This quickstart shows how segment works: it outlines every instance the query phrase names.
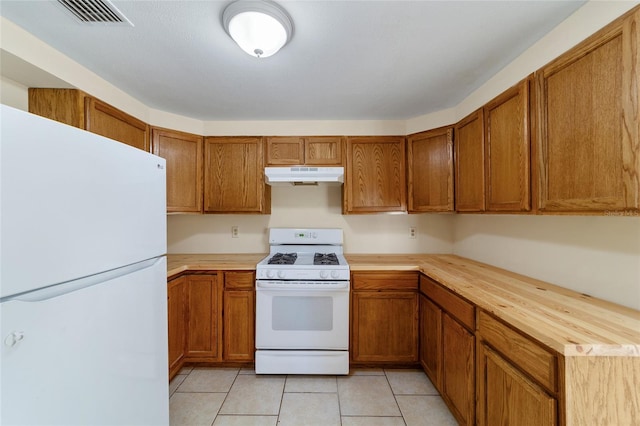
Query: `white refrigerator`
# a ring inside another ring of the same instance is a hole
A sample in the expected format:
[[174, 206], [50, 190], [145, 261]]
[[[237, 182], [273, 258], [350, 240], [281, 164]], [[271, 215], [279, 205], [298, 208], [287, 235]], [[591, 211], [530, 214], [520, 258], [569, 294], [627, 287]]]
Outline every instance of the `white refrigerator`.
[[165, 425], [169, 423], [167, 338], [165, 160], [150, 154], [100, 136], [2, 105], [0, 114], [0, 425]]

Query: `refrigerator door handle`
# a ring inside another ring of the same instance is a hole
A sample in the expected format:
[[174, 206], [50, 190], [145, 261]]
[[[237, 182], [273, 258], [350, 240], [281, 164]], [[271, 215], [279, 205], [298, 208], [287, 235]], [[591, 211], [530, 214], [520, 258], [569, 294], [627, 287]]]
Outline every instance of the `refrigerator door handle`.
[[161, 260], [163, 257], [156, 257], [122, 267], [100, 273], [72, 280], [42, 288], [37, 290], [14, 295], [0, 299], [0, 303], [11, 300], [15, 300], [27, 302], [39, 302], [66, 294], [85, 288], [129, 274], [144, 269], [151, 267]]

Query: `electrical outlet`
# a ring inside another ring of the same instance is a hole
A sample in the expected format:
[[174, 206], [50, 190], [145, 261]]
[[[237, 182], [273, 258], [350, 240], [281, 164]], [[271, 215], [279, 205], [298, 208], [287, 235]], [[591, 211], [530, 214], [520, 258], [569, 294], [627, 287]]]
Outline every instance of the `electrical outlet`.
[[416, 227], [409, 227], [409, 238], [411, 239], [415, 239], [416, 237]]
[[237, 226], [232, 226], [231, 229], [231, 234], [232, 238], [239, 238], [239, 227]]

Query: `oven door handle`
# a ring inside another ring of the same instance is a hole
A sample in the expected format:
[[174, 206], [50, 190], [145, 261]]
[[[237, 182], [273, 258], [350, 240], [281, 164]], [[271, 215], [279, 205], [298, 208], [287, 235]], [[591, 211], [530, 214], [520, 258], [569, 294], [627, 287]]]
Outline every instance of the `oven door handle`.
[[330, 282], [316, 281], [306, 281], [302, 282], [290, 281], [281, 281], [257, 280], [256, 285], [257, 289], [275, 289], [298, 290], [307, 290], [311, 291], [318, 290], [349, 290], [349, 281], [334, 281]]

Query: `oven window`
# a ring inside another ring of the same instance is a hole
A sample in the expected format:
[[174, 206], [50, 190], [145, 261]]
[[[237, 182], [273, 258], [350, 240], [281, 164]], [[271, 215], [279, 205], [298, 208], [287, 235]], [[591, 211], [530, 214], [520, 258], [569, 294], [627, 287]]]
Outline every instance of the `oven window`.
[[272, 330], [300, 330], [329, 331], [333, 329], [333, 297], [302, 296], [298, 297], [294, 296], [274, 296], [272, 299]]

